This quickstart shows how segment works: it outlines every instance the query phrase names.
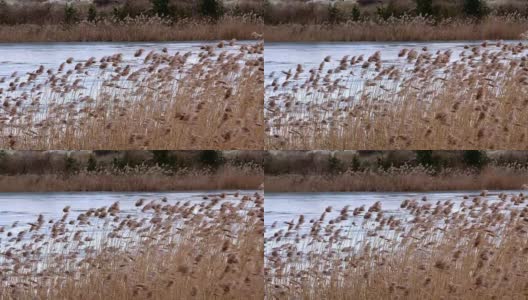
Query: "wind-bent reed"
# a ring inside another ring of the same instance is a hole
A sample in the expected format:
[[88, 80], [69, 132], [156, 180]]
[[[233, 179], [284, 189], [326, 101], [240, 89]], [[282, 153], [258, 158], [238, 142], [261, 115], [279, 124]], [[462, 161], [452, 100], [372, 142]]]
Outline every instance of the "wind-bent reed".
[[433, 202], [425, 196], [420, 199], [410, 199], [403, 201], [398, 210], [384, 210], [378, 201], [370, 207], [361, 206], [353, 209], [347, 206], [335, 209], [329, 206], [319, 217], [309, 219], [302, 215], [283, 224], [274, 223], [266, 229], [265, 245], [265, 260], [266, 294], [269, 299], [463, 299], [524, 299], [527, 295], [528, 263], [528, 217], [527, 196], [523, 194], [491, 194], [484, 190], [480, 195], [466, 196], [462, 199]]
[[320, 65], [307, 71], [300, 65], [294, 70], [288, 70], [278, 74], [271, 74], [266, 90], [265, 118], [266, 122], [266, 144], [268, 149], [363, 149], [367, 150], [402, 149], [525, 149], [528, 136], [528, 119], [526, 113], [528, 102], [524, 96], [528, 91], [528, 46], [523, 43], [484, 42], [477, 46], [465, 46], [465, 50], [455, 60], [451, 50], [432, 53], [425, 46], [421, 49], [401, 49], [397, 63], [384, 63], [380, 51], [368, 57], [350, 55], [342, 58], [334, 64], [329, 55]]
[[166, 49], [147, 53], [139, 48], [132, 59], [119, 54], [77, 62], [70, 57], [56, 69], [47, 69], [42, 66], [33, 72], [22, 74], [15, 72], [8, 78], [0, 78], [0, 100], [2, 104], [0, 112], [0, 143], [3, 148], [40, 150], [55, 149], [103, 149], [107, 150], [142, 149], [261, 149], [263, 138], [263, 41], [241, 44], [234, 41], [205, 45], [196, 53], [171, 53]]
[[180, 201], [173, 203], [165, 198], [151, 201], [139, 198], [135, 204], [136, 209], [121, 210], [119, 201], [108, 207], [94, 208], [80, 213], [71, 211], [70, 206], [64, 207], [62, 216], [54, 220], [41, 214], [35, 222], [0, 227], [0, 258], [2, 277], [0, 284], [0, 299], [99, 299], [103, 296], [110, 299], [234, 299], [263, 298], [263, 197], [258, 193], [253, 194], [243, 193], [227, 194], [223, 193], [218, 195], [204, 195], [202, 201]]

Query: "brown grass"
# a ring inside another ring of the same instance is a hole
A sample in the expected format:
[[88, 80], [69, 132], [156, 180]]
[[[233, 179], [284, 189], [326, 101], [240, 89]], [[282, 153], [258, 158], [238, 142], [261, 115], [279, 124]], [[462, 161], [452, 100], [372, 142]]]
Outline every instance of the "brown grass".
[[165, 199], [148, 202], [139, 200], [134, 211], [122, 212], [118, 201], [110, 206], [84, 211], [77, 217], [70, 216], [69, 207], [65, 207], [63, 217], [55, 220], [42, 216], [34, 223], [2, 227], [2, 281], [0, 285], [0, 298], [5, 299], [118, 299], [263, 299], [263, 197], [258, 194], [252, 195], [214, 195], [201, 203], [183, 202], [171, 203]]
[[267, 42], [295, 42], [304, 41], [308, 42], [329, 41], [438, 41], [461, 40], [515, 40], [520, 38], [523, 33], [528, 31], [528, 25], [525, 18], [494, 16], [478, 22], [469, 20], [449, 19], [437, 23], [426, 18], [416, 17], [393, 18], [386, 21], [363, 21], [332, 24], [290, 24], [266, 25], [264, 31]]
[[146, 167], [140, 166], [123, 170], [87, 171], [80, 171], [73, 174], [38, 174], [0, 175], [0, 192], [49, 192], [72, 191], [168, 191], [191, 190], [239, 190], [257, 189], [264, 180], [264, 174], [260, 167], [249, 165], [238, 167], [227, 165], [216, 171], [201, 170], [194, 170], [190, 171], [182, 170], [172, 174], [159, 167]]
[[[56, 69], [40, 68], [28, 74], [14, 74], [8, 78], [0, 78], [6, 84], [0, 91], [0, 100], [3, 104], [0, 113], [1, 131], [0, 144], [4, 148], [40, 150], [59, 149], [102, 149], [106, 150], [143, 149], [261, 149], [263, 141], [263, 118], [262, 114], [263, 82], [263, 41], [240, 45], [233, 41], [204, 45], [199, 52], [170, 53], [165, 49], [148, 53], [139, 48], [133, 58], [125, 58], [120, 54], [78, 62], [69, 57]], [[129, 65], [130, 59], [138, 65]]]
[[0, 42], [81, 42], [90, 41], [113, 42], [146, 41], [180, 41], [189, 40], [252, 39], [254, 32], [263, 32], [263, 21], [255, 16], [248, 15], [246, 16], [226, 16], [215, 23], [203, 20], [189, 19], [182, 19], [174, 23], [155, 17], [140, 17], [118, 21], [104, 20], [96, 23], [82, 22], [70, 25], [56, 24], [46, 24], [42, 25], [30, 24], [0, 25]]
[[334, 62], [329, 56], [318, 67], [307, 71], [300, 64], [297, 69], [270, 75], [272, 83], [266, 86], [266, 149], [290, 149], [294, 150], [315, 149], [358, 149], [363, 150], [408, 149], [460, 150], [467, 149], [525, 149], [528, 124], [524, 115], [528, 102], [523, 96], [528, 87], [528, 69], [525, 55], [528, 48], [524, 43], [511, 44], [483, 42], [481, 46], [466, 46], [461, 59], [451, 60], [452, 51], [432, 53], [425, 47], [421, 49], [402, 49], [396, 64], [383, 62], [382, 54], [378, 52], [369, 57], [357, 56], [346, 56]]
[[401, 209], [386, 211], [379, 202], [370, 207], [338, 208], [334, 214], [331, 206], [320, 216], [309, 220], [302, 215], [286, 224], [272, 224], [265, 238], [265, 259], [266, 295], [271, 298], [290, 299], [519, 299], [526, 298], [526, 283], [528, 267], [527, 216], [526, 196], [522, 194], [508, 195], [504, 194], [492, 195], [483, 192], [481, 196], [469, 197], [460, 204], [450, 201], [431, 202], [425, 197], [421, 200], [409, 199], [402, 202]]
[[305, 175], [289, 174], [270, 176], [265, 176], [265, 186], [267, 192], [339, 192], [370, 191], [374, 192], [423, 191], [468, 190], [478, 190], [486, 188], [497, 190], [511, 190], [528, 188], [528, 172], [525, 168], [507, 167], [488, 167], [481, 171], [461, 170], [446, 169], [438, 173], [431, 169], [419, 166], [413, 167], [405, 166], [392, 167], [387, 170], [347, 171], [341, 174], [309, 174]]

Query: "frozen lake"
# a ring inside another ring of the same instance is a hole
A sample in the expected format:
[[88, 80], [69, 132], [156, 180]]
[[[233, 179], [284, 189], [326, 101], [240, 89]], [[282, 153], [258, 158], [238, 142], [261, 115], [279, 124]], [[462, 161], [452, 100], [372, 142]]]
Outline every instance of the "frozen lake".
[[[139, 252], [144, 246], [144, 240], [160, 238], [157, 242], [162, 243], [159, 233], [171, 234], [175, 237], [188, 226], [204, 226], [209, 221], [221, 217], [223, 212], [233, 207], [238, 215], [243, 216], [255, 207], [251, 199], [256, 191], [215, 191], [135, 193], [103, 192], [49, 193], [0, 193], [0, 252], [9, 254], [0, 255], [0, 264], [5, 267], [13, 263], [12, 257], [13, 253], [28, 253], [28, 249], [32, 249], [31, 266], [24, 270], [30, 274], [56, 267], [63, 268], [63, 264], [73, 266], [72, 262], [79, 262], [88, 255], [99, 253], [100, 249], [115, 251], [123, 246], [128, 252], [136, 248]], [[237, 230], [237, 226], [231, 226], [232, 233]], [[1, 272], [10, 273], [9, 266]], [[157, 232], [155, 236], [148, 235]]]
[[[209, 201], [208, 199], [204, 200], [202, 196], [209, 196], [210, 199], [223, 193], [227, 195], [224, 201], [239, 201], [241, 196], [236, 198], [232, 195], [237, 191], [195, 191], [191, 192], [140, 192], [136, 193], [128, 192], [88, 192], [60, 193], [0, 193], [0, 227], [5, 227], [5, 230], [15, 232], [29, 228], [28, 223], [34, 222], [41, 213], [46, 221], [51, 219], [55, 220], [60, 219], [63, 215], [63, 208], [70, 205], [69, 219], [75, 220], [79, 214], [84, 213], [90, 209], [96, 209], [104, 206], [109, 207], [115, 202], [119, 202], [121, 216], [142, 214], [135, 204], [139, 199], [144, 199], [144, 203], [155, 201], [162, 204], [162, 198], [166, 198], [166, 204], [173, 205], [179, 201], [183, 204], [188, 201], [192, 204], [197, 204]], [[256, 191], [240, 191], [241, 195], [251, 195]], [[15, 222], [19, 223], [12, 230], [12, 226]]]
[[[339, 193], [266, 193], [265, 198], [265, 216], [266, 236], [270, 236], [277, 231], [289, 227], [284, 222], [296, 221], [302, 213], [307, 220], [318, 218], [324, 212], [327, 207], [332, 206], [332, 212], [327, 214], [330, 219], [339, 215], [341, 209], [348, 205], [350, 210], [363, 205], [367, 208], [371, 206], [377, 201], [381, 202], [383, 212], [387, 215], [393, 214], [397, 215], [401, 215], [406, 211], [400, 208], [401, 202], [405, 200], [415, 200], [422, 201], [423, 198], [434, 205], [438, 201], [444, 201], [451, 200], [457, 208], [463, 201], [470, 202], [472, 198], [480, 195], [481, 191], [450, 191], [448, 192], [438, 192], [416, 193], [403, 192], [393, 193], [361, 192]], [[498, 196], [501, 192], [510, 195], [522, 193], [524, 191], [489, 191], [486, 199], [499, 200]], [[307, 221], [304, 226], [308, 228], [312, 225]], [[272, 229], [271, 226], [276, 222], [276, 227]], [[470, 197], [465, 201], [464, 196]]]
[[[399, 57], [402, 50], [406, 49], [406, 54], [413, 49], [417, 54], [426, 53], [434, 57], [438, 54], [449, 53], [449, 66], [471, 55], [473, 46], [480, 46], [486, 42], [486, 48], [480, 48], [480, 52], [487, 51], [491, 53], [496, 53], [501, 51], [503, 44], [516, 44], [523, 41], [509, 40], [509, 41], [467, 41], [445, 42], [333, 42], [311, 43], [266, 43], [265, 54], [265, 74], [266, 94], [267, 98], [296, 89], [300, 86], [290, 82], [302, 83], [312, 76], [309, 70], [321, 70], [318, 75], [331, 77], [330, 81], [340, 78], [349, 89], [343, 95], [353, 96], [369, 87], [364, 86], [368, 80], [373, 79], [379, 72], [373, 72], [373, 68], [363, 69], [363, 62], [365, 62], [377, 52], [381, 55], [380, 66], [386, 68], [394, 66], [399, 70], [402, 76], [400, 80], [383, 81], [384, 88], [388, 90], [397, 91], [403, 79], [414, 72], [415, 66], [415, 61], [409, 62], [406, 55]], [[362, 58], [361, 62], [349, 67], [340, 76], [336, 70], [345, 56], [349, 61], [353, 58]], [[510, 55], [504, 60], [517, 59], [526, 55], [523, 51], [514, 55]], [[275, 81], [279, 86], [286, 82], [290, 83], [277, 90], [269, 85]], [[303, 71], [298, 76], [296, 70], [298, 65], [302, 66]], [[443, 70], [439, 69], [436, 75], [443, 77]], [[324, 68], [320, 69], [322, 61], [329, 57], [324, 64]], [[475, 61], [479, 61], [480, 57], [476, 56]], [[431, 78], [431, 82], [435, 81]]]
[[[12, 98], [16, 99], [21, 93], [28, 94], [23, 98], [36, 99], [52, 93], [59, 93], [62, 99], [74, 101], [85, 96], [93, 96], [99, 93], [103, 88], [111, 86], [116, 82], [121, 82], [120, 89], [131, 88], [134, 84], [126, 84], [131, 74], [143, 74], [151, 72], [159, 67], [158, 72], [168, 65], [167, 62], [174, 57], [178, 57], [179, 64], [172, 70], [175, 84], [183, 77], [192, 66], [205, 57], [203, 46], [212, 46], [212, 51], [217, 56], [223, 52], [234, 55], [241, 53], [240, 46], [253, 43], [249, 41], [238, 41], [231, 45], [226, 42], [222, 48], [217, 47], [218, 41], [194, 41], [192, 42], [171, 42], [149, 43], [141, 42], [119, 43], [112, 42], [70, 43], [0, 43], [0, 100]], [[56, 88], [66, 83], [76, 87], [65, 92]], [[153, 63], [155, 57], [165, 57], [164, 64]], [[209, 60], [216, 60], [212, 56]]]
[[[90, 57], [94, 57], [98, 59], [104, 56], [110, 56], [117, 53], [123, 53], [124, 62], [134, 64], [134, 53], [139, 49], [144, 49], [146, 54], [151, 51], [161, 52], [163, 48], [166, 48], [169, 54], [201, 51], [200, 47], [204, 45], [215, 45], [216, 42], [206, 41], [194, 41], [192, 42], [161, 42], [157, 43], [135, 42], [124, 43], [108, 42], [57, 43], [0, 43], [0, 77], [9, 76], [16, 71], [20, 76], [33, 71], [42, 65], [46, 69], [50, 68], [56, 70], [60, 64], [70, 57], [74, 58], [74, 62], [86, 62]], [[240, 41], [236, 44], [243, 44], [248, 42]]]
[[[390, 64], [398, 62], [398, 54], [403, 48], [414, 49], [419, 52], [426, 46], [429, 53], [443, 52], [448, 50], [452, 50], [452, 60], [456, 60], [463, 51], [467, 51], [464, 46], [480, 45], [485, 41], [457, 41], [455, 42], [332, 42], [310, 43], [266, 43], [265, 48], [265, 73], [267, 78], [272, 72], [288, 71], [290, 68], [293, 72], [299, 63], [307, 70], [311, 68], [318, 67], [325, 57], [330, 56], [333, 63], [337, 65], [342, 57], [346, 55], [353, 56], [358, 56], [362, 55], [367, 58], [380, 50], [382, 62]], [[503, 43], [510, 43], [527, 42], [511, 40]], [[495, 42], [488, 42], [491, 44]]]

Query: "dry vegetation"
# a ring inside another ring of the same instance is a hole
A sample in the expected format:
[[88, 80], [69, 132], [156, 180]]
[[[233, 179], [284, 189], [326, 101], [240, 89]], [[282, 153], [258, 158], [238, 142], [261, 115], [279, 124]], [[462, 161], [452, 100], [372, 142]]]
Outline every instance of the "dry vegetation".
[[18, 1], [0, 1], [0, 41], [7, 42], [112, 41], [116, 42], [137, 41], [211, 40], [226, 39], [251, 39], [252, 32], [262, 32], [264, 23], [261, 12], [261, 2], [252, 0], [232, 1], [208, 1], [212, 8], [206, 14], [202, 6], [205, 1], [199, 0], [98, 0], [94, 1]]
[[266, 191], [271, 192], [341, 192], [364, 191], [434, 191], [457, 190], [477, 190], [485, 188], [496, 190], [505, 190], [528, 189], [528, 170], [524, 167], [514, 165], [501, 167], [495, 166], [488, 167], [480, 171], [468, 169], [464, 170], [458, 169], [444, 169], [440, 171], [428, 167], [403, 165], [399, 167], [391, 167], [386, 170], [367, 170], [357, 171], [349, 170], [339, 174], [296, 174], [266, 175], [265, 180]]
[[528, 6], [524, 0], [507, 0], [501, 1], [479, 0], [470, 1], [462, 0], [371, 0], [349, 1], [292, 1], [269, 2], [264, 13], [266, 40], [271, 41], [409, 41], [454, 40], [511, 39], [518, 39], [522, 33], [527, 31]]
[[507, 16], [491, 16], [478, 22], [470, 19], [447, 19], [440, 21], [429, 18], [419, 17], [407, 17], [391, 18], [384, 20], [349, 21], [336, 24], [329, 23], [321, 24], [288, 24], [266, 25], [264, 31], [268, 42], [319, 41], [433, 41], [460, 40], [490, 40], [497, 39], [512, 40], [519, 39], [523, 33], [528, 31], [527, 18], [515, 15]]
[[15, 224], [1, 228], [1, 264], [2, 280], [0, 284], [0, 299], [99, 299], [103, 297], [111, 299], [260, 299], [264, 297], [263, 280], [263, 197], [259, 195], [237, 195], [206, 195], [201, 203], [189, 202], [170, 203], [165, 199], [149, 202], [140, 199], [136, 203], [136, 212], [121, 211], [119, 203], [70, 215], [70, 207], [65, 207], [63, 216], [55, 220], [40, 215], [34, 223], [24, 224]]
[[508, 194], [489, 195], [484, 191], [480, 196], [468, 197], [460, 204], [450, 200], [433, 203], [425, 197], [420, 200], [410, 199], [403, 201], [400, 209], [386, 211], [379, 202], [371, 206], [352, 209], [347, 206], [334, 212], [331, 206], [319, 217], [308, 220], [303, 215], [285, 224], [274, 224], [266, 230], [265, 247], [265, 291], [268, 298], [291, 299], [522, 299], [527, 298], [528, 250], [528, 208], [526, 204], [527, 197], [522, 194]]
[[384, 63], [381, 52], [377, 52], [370, 57], [356, 56], [346, 56], [334, 62], [329, 56], [317, 67], [307, 71], [300, 65], [294, 70], [288, 70], [278, 74], [270, 74], [270, 84], [266, 86], [265, 118], [266, 122], [266, 145], [268, 149], [496, 149], [526, 149], [528, 125], [525, 113], [528, 103], [524, 96], [528, 87], [527, 45], [522, 43], [485, 42], [477, 46], [466, 46], [460, 57], [453, 58], [451, 50], [433, 53], [427, 49], [401, 49], [397, 63]]
[[132, 59], [120, 54], [78, 62], [69, 57], [56, 69], [46, 69], [42, 66], [30, 74], [19, 74], [15, 72], [8, 78], [0, 78], [4, 85], [0, 90], [0, 120], [2, 128], [0, 142], [3, 148], [40, 150], [47, 149], [261, 149], [263, 141], [263, 41], [243, 45], [232, 41], [206, 45], [197, 53], [168, 53], [167, 49], [147, 53], [139, 48]]
[[49, 192], [72, 191], [167, 191], [190, 190], [246, 190], [257, 189], [265, 179], [261, 168], [254, 165], [236, 166], [226, 165], [217, 170], [180, 170], [174, 173], [157, 166], [153, 167], [139, 166], [131, 168], [96, 171], [79, 171], [72, 174], [34, 174], [0, 175], [0, 192]]
[[181, 19], [176, 22], [171, 22], [155, 17], [143, 17], [127, 18], [121, 21], [103, 20], [97, 23], [89, 22], [81, 22], [67, 26], [60, 24], [27, 24], [5, 25], [0, 26], [0, 41], [5, 42], [79, 42], [90, 41], [113, 42], [144, 41], [205, 40], [232, 39], [248, 40], [253, 38], [253, 32], [263, 32], [263, 23], [260, 18], [250, 15], [243, 16], [225, 16], [216, 22], [206, 20], [186, 19]]

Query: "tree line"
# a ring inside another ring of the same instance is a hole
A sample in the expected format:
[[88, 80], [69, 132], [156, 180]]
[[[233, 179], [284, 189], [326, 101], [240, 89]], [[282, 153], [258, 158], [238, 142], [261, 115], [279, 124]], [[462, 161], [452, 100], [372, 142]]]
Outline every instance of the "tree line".
[[156, 150], [148, 151], [98, 151], [66, 151], [62, 152], [52, 151], [0, 151], [0, 175], [39, 174], [72, 174], [80, 171], [97, 172], [105, 172], [122, 171], [127, 169], [157, 167], [170, 174], [185, 170], [209, 170], [214, 171], [226, 164], [244, 166], [251, 165], [256, 167], [262, 164], [258, 153], [254, 155], [233, 155], [226, 157], [222, 151], [215, 150], [183, 151]]
[[117, 4], [113, 1], [103, 0], [95, 0], [92, 4], [80, 3], [35, 3], [20, 5], [10, 4], [5, 0], [0, 0], [0, 24], [14, 25], [19, 24], [55, 24], [60, 23], [71, 24], [82, 21], [97, 22], [104, 20], [118, 21], [141, 16], [150, 17], [159, 17], [171, 22], [183, 19], [206, 19], [214, 21], [225, 15], [239, 16], [250, 15], [262, 16], [263, 6], [257, 2], [239, 2], [226, 4], [221, 0], [199, 0], [187, 1], [165, 0], [125, 0]]
[[491, 154], [487, 151], [475, 150], [447, 151], [421, 150], [416, 151], [404, 150], [395, 150], [393, 151], [294, 151], [287, 153], [275, 153], [267, 152], [264, 161], [265, 174], [269, 175], [292, 174], [340, 174], [347, 171], [361, 172], [366, 171], [385, 171], [392, 168], [409, 167], [422, 167], [434, 173], [440, 174], [445, 170], [466, 170], [472, 172], [478, 172], [489, 166], [505, 166], [528, 167], [528, 151], [507, 151]]
[[[175, 19], [181, 16], [186, 16], [186, 14], [173, 5], [171, 5], [169, 0], [151, 0], [151, 7], [147, 10], [143, 10], [134, 9], [128, 0], [123, 6], [114, 6], [112, 12], [112, 16], [116, 19], [124, 20], [127, 17], [132, 17], [141, 14], [155, 16], [168, 19]], [[219, 0], [198, 0], [197, 7], [199, 16], [216, 20], [222, 16], [225, 13], [223, 3]], [[69, 24], [82, 20], [81, 13], [77, 10], [73, 4], [66, 4], [65, 8], [64, 21]], [[90, 5], [86, 14], [86, 20], [90, 22], [97, 22], [99, 16], [96, 4]]]
[[421, 16], [439, 20], [449, 18], [465, 18], [479, 20], [492, 13], [500, 15], [514, 14], [528, 16], [528, 2], [523, 6], [522, 4], [506, 2], [502, 4], [491, 7], [486, 0], [459, 0], [455, 1], [415, 0], [408, 2], [397, 0], [389, 0], [380, 5], [378, 1], [364, 0], [359, 0], [353, 5], [349, 5], [345, 2], [337, 1], [326, 4], [318, 2], [310, 2], [299, 4], [289, 4], [285, 2], [273, 2], [269, 0], [265, 0], [265, 5], [264, 19], [266, 24], [295, 23], [339, 23], [349, 21], [357, 21], [377, 19], [386, 20], [392, 17], [399, 18], [405, 16]]

